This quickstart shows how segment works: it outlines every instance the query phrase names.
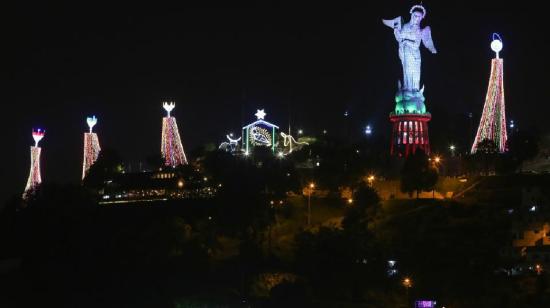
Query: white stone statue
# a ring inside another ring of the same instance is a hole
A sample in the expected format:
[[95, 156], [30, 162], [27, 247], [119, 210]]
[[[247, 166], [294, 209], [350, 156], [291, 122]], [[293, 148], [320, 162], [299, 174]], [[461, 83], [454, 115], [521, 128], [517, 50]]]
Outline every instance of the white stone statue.
[[432, 40], [430, 26], [420, 29], [420, 24], [426, 13], [426, 9], [421, 5], [414, 5], [410, 11], [411, 17], [408, 23], [402, 25], [402, 18], [398, 17], [390, 20], [382, 20], [385, 25], [394, 29], [394, 34], [396, 39], [399, 44], [399, 57], [402, 63], [403, 71], [403, 84], [399, 90], [403, 90], [409, 92], [423, 92], [420, 88], [421, 62], [421, 56], [419, 48], [421, 41], [424, 46], [434, 54], [437, 53]]

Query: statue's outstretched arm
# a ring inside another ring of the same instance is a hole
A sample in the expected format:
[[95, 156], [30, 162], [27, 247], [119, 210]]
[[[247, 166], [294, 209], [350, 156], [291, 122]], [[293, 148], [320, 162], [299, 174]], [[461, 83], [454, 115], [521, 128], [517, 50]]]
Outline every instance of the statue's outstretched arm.
[[400, 17], [396, 17], [396, 18], [388, 20], [381, 19], [384, 24], [385, 25], [393, 29], [394, 29], [394, 34], [397, 41], [400, 41], [401, 38], [400, 37], [402, 26], [402, 18]]
[[387, 20], [383, 19], [382, 20], [383, 23], [387, 26], [393, 29], [401, 30], [402, 22], [402, 18], [400, 17], [395, 17], [397, 18]]
[[422, 41], [425, 47], [435, 54], [437, 51], [434, 45], [431, 34], [431, 28], [428, 26], [423, 29], [421, 35]]

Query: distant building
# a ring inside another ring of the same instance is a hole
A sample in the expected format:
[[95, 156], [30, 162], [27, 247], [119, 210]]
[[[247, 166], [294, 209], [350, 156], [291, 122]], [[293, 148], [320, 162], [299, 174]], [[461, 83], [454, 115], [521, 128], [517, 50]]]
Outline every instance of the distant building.
[[103, 188], [98, 191], [101, 199], [99, 203], [101, 205], [141, 203], [173, 200], [182, 199], [206, 199], [213, 198], [216, 194], [220, 184], [211, 183], [209, 179], [197, 173], [190, 175], [178, 170], [171, 170], [167, 171], [163, 171], [132, 173], [122, 173], [106, 181]]
[[544, 246], [535, 246], [527, 247], [524, 252], [525, 259], [527, 263], [533, 265], [537, 264], [543, 266], [543, 268], [548, 268], [550, 265], [550, 245], [546, 245]]
[[[513, 236], [512, 245], [515, 251], [517, 257], [522, 257], [527, 264], [533, 264], [533, 262], [538, 262], [539, 256], [544, 256], [550, 252], [550, 218], [549, 214], [548, 201], [539, 187], [528, 187], [522, 189], [521, 198], [521, 207], [516, 211], [517, 218], [512, 229]], [[516, 212], [510, 208], [509, 213]]]

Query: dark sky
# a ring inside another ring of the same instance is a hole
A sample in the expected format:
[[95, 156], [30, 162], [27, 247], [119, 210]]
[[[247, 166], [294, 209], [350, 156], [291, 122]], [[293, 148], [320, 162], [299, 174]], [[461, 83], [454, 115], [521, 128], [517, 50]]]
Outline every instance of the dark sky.
[[[251, 7], [212, 6], [207, 7], [115, 6], [86, 5], [62, 6], [41, 5], [3, 9], [2, 16], [2, 92], [3, 120], [0, 127], [2, 134], [0, 202], [10, 194], [22, 192], [28, 174], [32, 127], [43, 127], [48, 131], [43, 141], [42, 174], [46, 181], [77, 182], [80, 177], [82, 157], [82, 133], [86, 129], [85, 116], [94, 114], [100, 119], [96, 129], [102, 146], [115, 147], [128, 161], [135, 163], [159, 151], [163, 99], [175, 100], [177, 106], [173, 114], [177, 119], [186, 151], [209, 142], [220, 143], [228, 131], [239, 132], [242, 124], [253, 121], [256, 108], [266, 108], [267, 120], [287, 128], [289, 115], [293, 125], [311, 133], [326, 129], [333, 133], [342, 129], [344, 111], [348, 110], [357, 128], [371, 122], [376, 133], [387, 134], [389, 129], [388, 114], [393, 108], [393, 98], [401, 71], [396, 44], [391, 30], [382, 25], [380, 19], [404, 16], [408, 22], [410, 6], [417, 2], [392, 0], [371, 4], [334, 1], [331, 6], [313, 2], [301, 5], [291, 2]], [[548, 87], [548, 25], [542, 9], [522, 3], [505, 4], [500, 0], [492, 6], [486, 1], [423, 1], [429, 12], [422, 25], [430, 25], [438, 54], [432, 55], [423, 49], [423, 82], [426, 86], [427, 107], [433, 116], [430, 133], [433, 140], [460, 142], [468, 133], [467, 114], [473, 111], [476, 127], [484, 100], [493, 52], [489, 48], [491, 34], [498, 31], [504, 40], [505, 78], [507, 115], [523, 127], [536, 125], [546, 132], [545, 117], [549, 110], [545, 91]]]

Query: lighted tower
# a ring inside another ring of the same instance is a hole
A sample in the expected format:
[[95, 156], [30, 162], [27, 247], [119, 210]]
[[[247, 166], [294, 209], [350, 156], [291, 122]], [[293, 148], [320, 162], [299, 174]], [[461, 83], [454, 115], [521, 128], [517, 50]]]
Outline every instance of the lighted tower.
[[161, 151], [166, 166], [175, 167], [179, 165], [184, 165], [188, 163], [186, 157], [181, 141], [177, 125], [175, 118], [170, 116], [170, 112], [175, 108], [175, 102], [164, 102], [163, 107], [167, 112], [167, 116], [163, 118], [162, 134]]
[[94, 116], [90, 117], [87, 117], [87, 123], [89, 127], [89, 132], [84, 133], [84, 149], [82, 176], [82, 180], [86, 176], [87, 172], [97, 159], [99, 154], [101, 150], [97, 134], [92, 132], [93, 128], [97, 123], [97, 118]]
[[494, 32], [491, 48], [497, 55], [491, 60], [491, 71], [488, 88], [482, 115], [475, 139], [470, 153], [475, 153], [480, 142], [487, 139], [493, 141], [500, 152], [506, 151], [507, 132], [505, 114], [504, 86], [503, 85], [503, 60], [498, 56], [503, 47], [502, 40], [498, 34]]
[[389, 114], [392, 123], [391, 146], [390, 151], [391, 155], [406, 156], [420, 149], [429, 154], [430, 150], [428, 134], [428, 123], [431, 118], [431, 114], [427, 112], [424, 102], [424, 87], [420, 85], [421, 67], [420, 45], [424, 45], [431, 53], [437, 53], [431, 35], [431, 30], [429, 26], [421, 28], [420, 24], [428, 12], [422, 5], [414, 5], [409, 12], [411, 16], [409, 22], [403, 24], [403, 20], [400, 16], [389, 20], [383, 20], [384, 24], [392, 29], [399, 46], [398, 53], [403, 69], [403, 79], [398, 82], [398, 90], [395, 97], [395, 110]]
[[45, 136], [45, 130], [39, 129], [33, 129], [32, 134], [35, 144], [34, 146], [31, 146], [31, 161], [30, 172], [25, 189], [23, 196], [25, 200], [29, 191], [34, 189], [40, 185], [42, 181], [41, 179], [40, 164], [40, 159], [41, 149], [38, 145], [40, 140]]

